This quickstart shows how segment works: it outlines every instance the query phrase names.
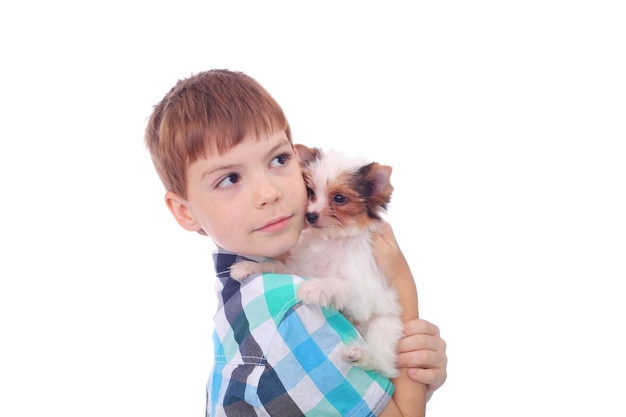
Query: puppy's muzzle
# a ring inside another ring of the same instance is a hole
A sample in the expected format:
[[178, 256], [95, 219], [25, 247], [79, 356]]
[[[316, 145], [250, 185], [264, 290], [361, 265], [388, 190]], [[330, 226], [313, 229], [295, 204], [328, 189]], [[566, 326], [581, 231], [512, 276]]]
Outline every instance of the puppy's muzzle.
[[307, 212], [306, 217], [307, 222], [312, 225], [318, 220], [319, 216], [317, 213], [313, 212]]

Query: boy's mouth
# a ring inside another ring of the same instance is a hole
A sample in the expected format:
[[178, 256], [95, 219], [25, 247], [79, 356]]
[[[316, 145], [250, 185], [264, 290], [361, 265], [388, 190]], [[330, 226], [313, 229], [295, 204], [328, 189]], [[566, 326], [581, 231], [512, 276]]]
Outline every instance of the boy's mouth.
[[271, 220], [261, 227], [254, 231], [261, 232], [274, 232], [279, 231], [285, 228], [289, 223], [292, 217], [293, 216], [286, 216], [278, 218]]

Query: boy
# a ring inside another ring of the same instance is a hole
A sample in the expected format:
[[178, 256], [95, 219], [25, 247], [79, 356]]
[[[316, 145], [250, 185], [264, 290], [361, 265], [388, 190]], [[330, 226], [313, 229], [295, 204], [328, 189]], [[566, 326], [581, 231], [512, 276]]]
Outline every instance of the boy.
[[214, 347], [214, 366], [207, 387], [207, 415], [218, 416], [382, 415], [423, 415], [426, 398], [445, 381], [446, 373], [445, 343], [434, 325], [417, 318], [417, 297], [412, 275], [388, 225], [382, 235], [374, 238], [377, 261], [400, 292], [406, 335], [398, 345], [400, 375], [392, 381], [378, 374], [355, 367], [341, 357], [343, 343], [359, 336], [353, 326], [337, 311], [304, 304], [296, 300], [297, 286], [304, 278], [292, 275], [264, 274], [238, 282], [229, 277], [229, 266], [241, 259], [260, 261], [267, 259], [283, 260], [295, 245], [305, 224], [307, 193], [287, 120], [280, 107], [262, 86], [244, 73], [212, 69], [178, 82], [154, 109], [147, 126], [145, 139], [156, 169], [166, 189], [165, 202], [181, 228], [210, 236], [218, 249], [213, 255], [217, 278], [218, 311], [215, 316]]

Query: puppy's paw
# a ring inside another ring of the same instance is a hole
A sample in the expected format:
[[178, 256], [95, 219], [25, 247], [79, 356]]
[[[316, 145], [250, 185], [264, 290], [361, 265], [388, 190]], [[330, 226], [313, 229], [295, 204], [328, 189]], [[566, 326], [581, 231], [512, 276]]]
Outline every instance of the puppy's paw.
[[342, 352], [342, 355], [344, 359], [350, 362], [358, 362], [363, 356], [363, 350], [360, 345], [352, 344], [354, 345], [350, 345], [346, 346]]
[[298, 298], [306, 304], [311, 304], [323, 307], [327, 307], [331, 305], [332, 295], [328, 292], [323, 283], [315, 279], [310, 279], [301, 283], [298, 292]]
[[378, 358], [372, 355], [372, 353], [368, 351], [367, 346], [356, 343], [345, 346], [342, 352], [342, 355], [344, 359], [363, 369], [376, 371], [387, 377], [391, 377], [392, 378], [398, 376], [398, 371], [395, 365], [395, 361], [386, 361], [382, 358]]
[[262, 272], [259, 267], [259, 263], [251, 261], [241, 261], [234, 264], [230, 267], [230, 274], [232, 278], [239, 281], [255, 273]]

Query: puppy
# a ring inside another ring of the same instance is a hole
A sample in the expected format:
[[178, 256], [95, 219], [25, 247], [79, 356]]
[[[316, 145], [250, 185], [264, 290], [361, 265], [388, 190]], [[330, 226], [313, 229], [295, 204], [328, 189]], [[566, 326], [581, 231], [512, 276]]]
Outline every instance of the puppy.
[[305, 303], [334, 308], [342, 312], [355, 326], [363, 337], [365, 343], [354, 342], [346, 346], [343, 352], [344, 358], [365, 369], [375, 370], [389, 377], [397, 376], [396, 357], [397, 344], [402, 335], [401, 309], [396, 292], [379, 269], [374, 258], [371, 243], [371, 234], [379, 230], [381, 214], [385, 212], [393, 190], [390, 183], [391, 167], [357, 158], [349, 158], [337, 151], [330, 150], [326, 153], [319, 149], [296, 145], [303, 164], [303, 173], [307, 187], [309, 200], [306, 217], [308, 226], [303, 232], [299, 242], [282, 265], [279, 261], [258, 263], [249, 261], [240, 262], [231, 266], [231, 276], [235, 279], [242, 279], [251, 274], [263, 272], [291, 273], [310, 278], [299, 286], [298, 297]]

